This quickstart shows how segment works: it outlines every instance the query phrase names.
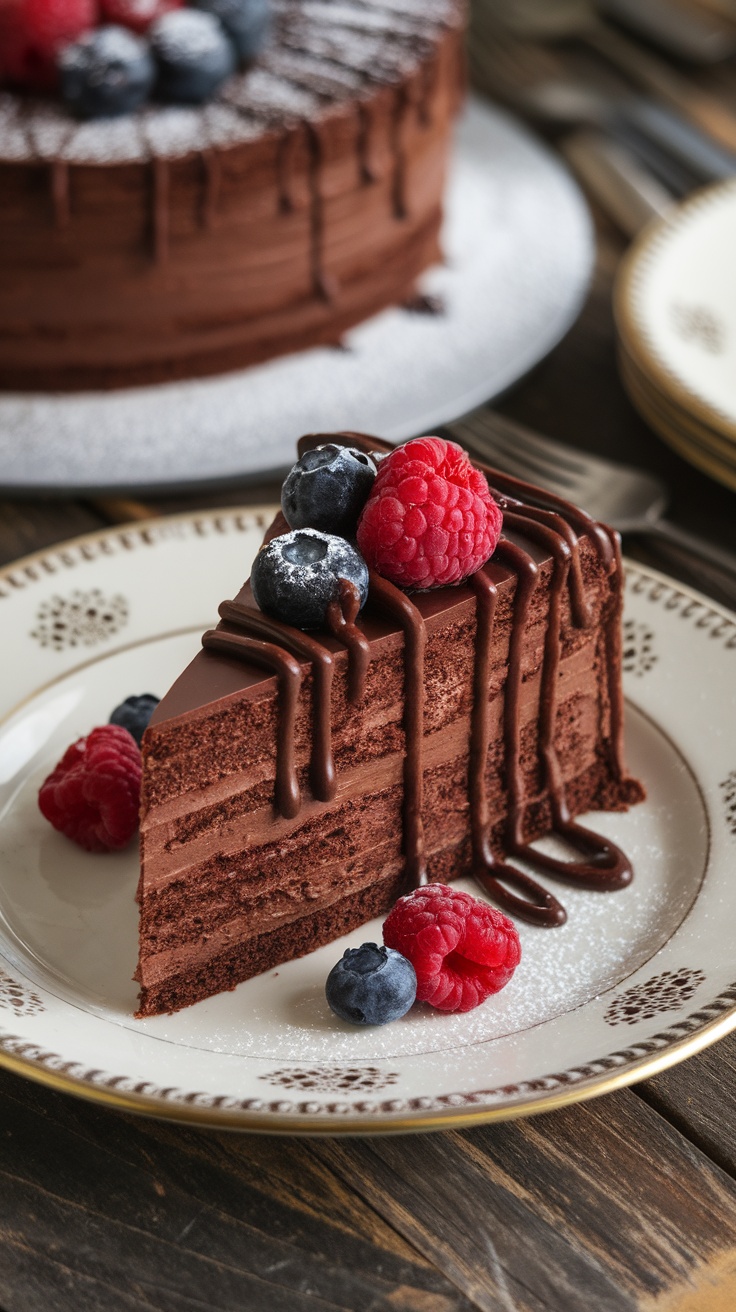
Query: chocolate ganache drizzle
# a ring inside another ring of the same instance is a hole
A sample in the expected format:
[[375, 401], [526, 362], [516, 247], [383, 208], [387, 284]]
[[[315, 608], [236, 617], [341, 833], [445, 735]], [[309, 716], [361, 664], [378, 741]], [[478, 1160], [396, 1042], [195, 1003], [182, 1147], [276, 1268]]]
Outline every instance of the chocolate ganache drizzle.
[[[626, 886], [633, 876], [629, 860], [613, 842], [576, 823], [571, 817], [555, 742], [556, 694], [561, 656], [562, 600], [567, 591], [573, 625], [588, 628], [592, 618], [585, 594], [578, 535], [589, 537], [607, 574], [620, 578], [620, 550], [616, 534], [559, 498], [477, 463], [504, 513], [504, 531], [492, 559], [467, 581], [476, 599], [476, 627], [468, 779], [473, 875], [493, 900], [513, 914], [541, 926], [564, 924], [567, 914], [558, 900], [531, 876], [493, 853], [486, 770], [490, 739], [490, 686], [493, 636], [501, 565], [516, 576], [503, 717], [503, 736], [508, 805], [503, 850], [540, 872], [580, 887], [609, 892]], [[205, 649], [264, 667], [277, 676], [279, 696], [275, 806], [285, 818], [294, 818], [302, 807], [294, 753], [294, 727], [303, 674], [299, 661], [312, 662], [313, 716], [310, 786], [315, 799], [328, 802], [335, 797], [336, 780], [331, 737], [331, 703], [335, 655], [315, 637], [263, 614], [257, 607], [226, 600], [218, 610], [226, 627], [206, 632], [202, 640]], [[420, 610], [406, 593], [371, 571], [368, 604], [399, 624], [404, 634], [404, 691], [403, 844], [406, 890], [424, 885], [428, 879], [423, 820], [426, 623]], [[539, 566], [519, 538], [550, 553], [552, 565], [541, 675], [539, 751], [551, 812], [550, 831], [578, 853], [576, 859], [562, 860], [534, 849], [523, 837], [527, 801], [521, 754], [522, 653], [533, 600], [540, 578]], [[355, 704], [363, 700], [371, 645], [356, 623], [360, 600], [355, 586], [342, 579], [339, 595], [328, 610], [328, 628], [348, 650], [348, 696]], [[610, 734], [616, 778], [624, 780], [622, 748], [623, 705], [617, 667], [617, 608], [611, 605], [605, 625], [609, 675]], [[316, 435], [304, 440], [303, 448], [339, 441], [379, 452], [391, 447], [363, 434]], [[288, 530], [285, 522], [276, 521], [267, 537]]]

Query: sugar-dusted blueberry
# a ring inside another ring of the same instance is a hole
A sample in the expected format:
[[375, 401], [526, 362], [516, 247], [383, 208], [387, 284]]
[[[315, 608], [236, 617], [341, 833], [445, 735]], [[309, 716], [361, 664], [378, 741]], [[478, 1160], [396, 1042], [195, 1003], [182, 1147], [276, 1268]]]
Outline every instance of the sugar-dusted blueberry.
[[325, 444], [304, 454], [291, 470], [283, 484], [281, 502], [284, 515], [292, 528], [312, 527], [325, 531], [351, 537], [355, 536], [359, 516], [370, 494], [377, 473], [376, 465], [370, 456], [359, 450], [332, 444]]
[[152, 47], [158, 66], [157, 93], [165, 100], [176, 103], [199, 104], [211, 98], [225, 79], [233, 73], [237, 62], [234, 47], [220, 23], [212, 14], [188, 8], [168, 12], [155, 22], [149, 30]]
[[332, 1011], [341, 1019], [360, 1025], [380, 1025], [399, 1019], [410, 1009], [416, 998], [417, 980], [414, 968], [408, 959], [393, 949], [371, 943], [367, 943], [356, 949], [347, 949], [328, 976], [325, 989], [327, 1001]]
[[368, 569], [362, 557], [344, 538], [309, 528], [295, 530], [273, 539], [260, 550], [252, 566], [251, 585], [256, 604], [265, 612], [293, 626], [304, 629], [324, 627], [328, 605], [339, 598], [341, 578], [357, 586], [362, 608], [368, 596]]
[[270, 24], [270, 0], [190, 0], [194, 7], [212, 14], [219, 20], [236, 49], [239, 61], [244, 63], [255, 59], [265, 44]]
[[58, 63], [62, 96], [71, 109], [82, 118], [112, 117], [132, 112], [148, 98], [154, 82], [155, 67], [147, 42], [125, 28], [111, 24], [87, 33], [61, 51]]
[[127, 729], [140, 747], [144, 732], [160, 699], [152, 694], [130, 695], [119, 705], [114, 709], [110, 717], [109, 723]]

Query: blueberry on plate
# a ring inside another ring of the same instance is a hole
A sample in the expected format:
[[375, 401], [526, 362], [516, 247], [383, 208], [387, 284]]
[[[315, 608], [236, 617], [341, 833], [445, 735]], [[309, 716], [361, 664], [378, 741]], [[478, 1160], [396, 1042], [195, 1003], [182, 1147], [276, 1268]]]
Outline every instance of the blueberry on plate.
[[92, 30], [61, 50], [58, 61], [61, 91], [64, 100], [75, 113], [84, 118], [112, 117], [130, 113], [149, 97], [155, 78], [155, 67], [147, 42], [125, 28], [115, 25], [108, 25]]
[[253, 564], [250, 581], [254, 597], [261, 610], [295, 627], [306, 629], [324, 627], [329, 602], [338, 599], [341, 579], [346, 579], [357, 587], [362, 608], [368, 596], [368, 569], [361, 555], [342, 537], [307, 528], [296, 530], [273, 539], [260, 550]]
[[239, 61], [243, 63], [248, 62], [256, 58], [265, 43], [270, 23], [270, 0], [190, 0], [194, 7], [212, 14], [218, 19], [235, 47]]
[[285, 518], [292, 528], [311, 527], [354, 538], [360, 513], [370, 493], [377, 470], [372, 458], [359, 450], [332, 444], [327, 444], [305, 453], [289, 472], [282, 488], [281, 504]]
[[127, 729], [140, 747], [144, 732], [160, 699], [152, 694], [130, 695], [119, 705], [114, 709], [110, 717], [109, 723]]
[[211, 98], [225, 79], [232, 74], [236, 66], [236, 53], [222, 26], [213, 15], [199, 10], [185, 8], [172, 11], [164, 15], [153, 24], [149, 32], [153, 51], [158, 66], [157, 93], [166, 101], [185, 104], [199, 104]]
[[416, 974], [412, 963], [396, 950], [367, 942], [357, 949], [348, 949], [331, 971], [326, 982], [326, 997], [331, 1010], [341, 1019], [360, 1025], [380, 1025], [396, 1020], [405, 1015], [415, 1001], [417, 986]]

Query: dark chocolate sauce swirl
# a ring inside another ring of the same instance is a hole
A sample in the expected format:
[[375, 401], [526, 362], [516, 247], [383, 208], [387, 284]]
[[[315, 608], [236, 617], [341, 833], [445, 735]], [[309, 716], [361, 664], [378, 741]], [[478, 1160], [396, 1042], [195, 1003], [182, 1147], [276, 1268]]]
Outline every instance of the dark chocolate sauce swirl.
[[311, 662], [313, 674], [313, 717], [310, 783], [313, 794], [320, 802], [333, 800], [336, 790], [336, 781], [331, 738], [332, 685], [334, 672], [334, 658], [331, 652], [309, 635], [268, 616], [257, 608], [226, 600], [219, 608], [221, 618], [250, 637], [274, 642], [284, 648], [297, 658]]
[[355, 622], [359, 613], [361, 600], [359, 591], [355, 584], [342, 577], [339, 581], [338, 598], [330, 603], [327, 610], [327, 621], [330, 632], [348, 648], [348, 700], [354, 704], [360, 704], [364, 697], [368, 666], [370, 659], [370, 643]]
[[202, 644], [205, 649], [263, 667], [277, 676], [280, 708], [277, 736], [276, 769], [276, 805], [281, 815], [288, 819], [294, 818], [301, 809], [301, 796], [296, 770], [294, 733], [298, 700], [302, 679], [302, 671], [297, 661], [281, 646], [217, 629], [208, 631], [203, 635]]
[[423, 808], [424, 665], [426, 642], [426, 625], [419, 611], [406, 594], [386, 579], [370, 571], [370, 600], [400, 624], [404, 633], [404, 657], [405, 679], [404, 714], [405, 749], [404, 758], [404, 832], [405, 884], [406, 888], [417, 888], [427, 883], [427, 872], [422, 812]]
[[[517, 575], [502, 718], [508, 811], [502, 847], [536, 870], [580, 887], [609, 892], [626, 886], [633, 876], [629, 861], [616, 845], [572, 820], [555, 740], [564, 594], [568, 594], [573, 625], [589, 628], [593, 617], [585, 593], [578, 534], [586, 534], [620, 592], [621, 564], [618, 536], [557, 497], [480, 465], [504, 511], [504, 531], [543, 548], [552, 558], [541, 679], [539, 727], [539, 750], [551, 812], [550, 832], [574, 848], [580, 859], [562, 860], [534, 849], [526, 839], [528, 803], [522, 766], [521, 713], [524, 644], [540, 575], [534, 557], [517, 542], [502, 536], [493, 558]], [[208, 649], [266, 666], [278, 675], [281, 708], [277, 750], [277, 806], [282, 815], [293, 818], [301, 806], [294, 759], [294, 725], [302, 674], [298, 659], [313, 663], [313, 725], [310, 785], [317, 800], [332, 800], [336, 786], [331, 740], [331, 694], [335, 655], [313, 637], [240, 603], [224, 602], [219, 611], [223, 621], [240, 632], [219, 629], [205, 634], [203, 644]], [[473, 874], [492, 899], [511, 913], [538, 925], [555, 926], [565, 922], [567, 913], [557, 899], [529, 875], [493, 853], [486, 775], [490, 736], [490, 682], [497, 589], [485, 566], [468, 580], [476, 598], [476, 629], [468, 778]], [[427, 635], [423, 614], [406, 593], [371, 571], [369, 603], [398, 623], [404, 634], [404, 704], [403, 843], [406, 890], [424, 885], [428, 878], [423, 819], [424, 785], [424, 663]], [[370, 643], [356, 624], [360, 600], [356, 587], [342, 579], [339, 595], [328, 610], [328, 628], [348, 649], [348, 697], [355, 703], [364, 699]], [[619, 600], [618, 591], [604, 621], [608, 671], [609, 732], [618, 778], [624, 778], [622, 750], [623, 702], [617, 668]], [[380, 451], [381, 445], [363, 434], [337, 434], [337, 438]], [[314, 435], [309, 444], [336, 440], [336, 435]]]

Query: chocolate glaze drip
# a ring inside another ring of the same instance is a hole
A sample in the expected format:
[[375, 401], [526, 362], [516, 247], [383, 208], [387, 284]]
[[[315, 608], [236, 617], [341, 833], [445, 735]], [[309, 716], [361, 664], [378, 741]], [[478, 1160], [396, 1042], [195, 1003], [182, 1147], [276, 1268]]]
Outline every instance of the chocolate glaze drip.
[[294, 208], [292, 189], [294, 165], [294, 159], [297, 142], [297, 136], [295, 132], [289, 129], [282, 134], [278, 143], [276, 164], [277, 176], [278, 204], [280, 213], [291, 213]]
[[202, 150], [201, 155], [203, 174], [203, 183], [201, 213], [201, 224], [204, 229], [210, 231], [215, 227], [219, 203], [222, 178], [222, 163], [220, 154], [215, 150]]
[[438, 77], [438, 71], [436, 59], [426, 63], [422, 72], [419, 96], [417, 107], [419, 122], [424, 128], [432, 125], [432, 110], [433, 97]]
[[472, 462], [494, 481], [491, 485], [495, 495], [506, 494], [524, 506], [525, 515], [534, 508], [555, 512], [563, 516], [578, 537], [584, 534], [590, 538], [609, 574], [615, 567], [615, 556], [607, 529], [584, 511], [552, 493], [509, 475], [503, 474], [478, 460]]
[[427, 873], [422, 813], [423, 803], [424, 658], [426, 646], [426, 625], [418, 609], [401, 589], [370, 570], [370, 601], [400, 623], [404, 633], [405, 692], [404, 705], [405, 752], [404, 757], [404, 833], [405, 885], [409, 888], [417, 888], [427, 883]]
[[[538, 569], [530, 556], [519, 546], [502, 539], [496, 555], [512, 564], [519, 580], [515, 605], [505, 702], [505, 733], [510, 805], [505, 847], [533, 866], [567, 882], [592, 889], [611, 890], [623, 887], [631, 881], [632, 871], [627, 858], [615, 844], [572, 821], [566, 801], [561, 769], [554, 745], [554, 734], [557, 703], [556, 695], [561, 647], [561, 600], [570, 569], [571, 555], [566, 538], [533, 520], [526, 526], [527, 535], [541, 541], [553, 555], [553, 566], [543, 664], [540, 703], [540, 747], [552, 810], [553, 831], [578, 850], [584, 859], [580, 861], [560, 860], [533, 849], [523, 839], [525, 795], [521, 766], [519, 700], [522, 681], [521, 646], [528, 619], [531, 600], [538, 583]], [[505, 516], [508, 527], [523, 527], [524, 515]], [[544, 920], [536, 908], [532, 917], [539, 923], [560, 923], [558, 917]]]
[[[577, 850], [580, 860], [558, 860], [534, 849], [524, 838], [527, 798], [521, 762], [521, 698], [524, 644], [540, 570], [533, 558], [519, 543], [502, 536], [493, 559], [512, 570], [517, 577], [505, 691], [503, 731], [508, 803], [504, 849], [538, 870], [578, 886], [603, 891], [622, 888], [633, 878], [629, 861], [615, 844], [571, 820], [555, 741], [563, 598], [567, 590], [574, 625], [587, 628], [593, 619], [585, 594], [576, 528], [588, 535], [608, 572], [620, 571], [620, 547], [617, 535], [559, 498], [477, 463], [501, 490], [494, 492], [504, 510], [504, 529], [543, 548], [553, 561], [542, 668], [539, 727], [539, 747], [552, 814], [551, 830]], [[476, 631], [468, 781], [474, 876], [494, 900], [514, 914], [542, 926], [562, 925], [567, 915], [557, 899], [526, 873], [494, 855], [490, 845], [490, 810], [487, 797], [486, 770], [490, 736], [490, 664], [498, 590], [487, 565], [468, 581], [476, 596]], [[283, 686], [277, 769], [278, 795], [299, 811], [298, 788], [293, 770], [293, 720], [299, 683], [273, 660], [276, 651], [288, 662], [287, 650], [314, 663], [315, 719], [311, 776], [314, 795], [328, 801], [335, 788], [330, 739], [332, 655], [313, 638], [265, 616], [253, 608], [226, 601], [219, 610], [224, 621], [259, 637], [272, 638], [280, 647], [220, 631], [204, 635], [203, 645], [259, 662], [246, 644], [266, 649]], [[425, 621], [415, 602], [391, 583], [371, 571], [369, 602], [397, 622], [404, 632], [404, 823], [405, 886], [410, 889], [428, 882], [423, 823], [424, 658], [427, 638]], [[370, 648], [356, 621], [359, 608], [358, 589], [343, 579], [338, 600], [329, 609], [328, 624], [332, 634], [347, 646], [349, 655], [349, 698], [356, 703], [363, 699]], [[620, 586], [604, 622], [609, 674], [610, 735], [620, 779], [625, 778], [622, 754], [623, 701], [617, 667]], [[390, 449], [361, 433], [312, 435], [309, 446], [337, 438], [373, 450]], [[286, 530], [276, 524], [269, 536]]]
[[391, 120], [390, 140], [394, 163], [392, 190], [394, 216], [398, 219], [403, 219], [407, 217], [405, 178], [406, 168], [405, 154], [402, 139], [402, 127], [408, 107], [408, 97], [405, 87], [400, 87], [396, 92]]
[[152, 227], [153, 231], [153, 254], [156, 263], [163, 264], [167, 262], [169, 251], [170, 203], [170, 173], [168, 161], [162, 158], [156, 158], [152, 161], [153, 177], [152, 193], [153, 197]]
[[302, 681], [302, 672], [297, 660], [280, 646], [219, 630], [210, 630], [203, 635], [202, 644], [205, 649], [264, 667], [278, 678], [280, 711], [277, 738], [276, 767], [276, 805], [281, 815], [289, 820], [300, 812], [301, 798], [295, 763], [295, 728], [298, 699]]
[[312, 123], [305, 122], [309, 146], [309, 167], [311, 250], [311, 268], [313, 288], [316, 295], [329, 302], [333, 300], [337, 293], [336, 281], [325, 273], [323, 252], [324, 232], [323, 200], [321, 186], [322, 158], [322, 145], [318, 131]]
[[63, 229], [68, 226], [71, 218], [69, 165], [65, 160], [55, 159], [51, 166], [51, 192], [54, 216], [54, 222], [57, 229]]
[[358, 101], [357, 106], [358, 123], [357, 144], [357, 153], [361, 180], [366, 186], [376, 182], [376, 173], [370, 161], [370, 150], [371, 116], [369, 108], [364, 102]]
[[610, 737], [614, 748], [617, 776], [620, 781], [625, 777], [623, 749], [623, 732], [624, 708], [623, 691], [620, 680], [616, 676], [618, 645], [618, 630], [623, 604], [623, 577], [620, 536], [613, 530], [608, 530], [610, 544], [614, 560], [614, 576], [617, 581], [617, 593], [616, 604], [611, 608], [605, 632], [607, 663], [609, 674], [608, 687], [610, 711]]
[[592, 615], [585, 596], [578, 540], [571, 528], [561, 516], [555, 512], [525, 505], [492, 489], [495, 497], [504, 512], [505, 522], [511, 526], [517, 524], [525, 535], [548, 546], [553, 539], [546, 533], [535, 532], [532, 526], [534, 522], [542, 529], [550, 530], [566, 544], [570, 565], [568, 578], [573, 620], [577, 627], [586, 628], [590, 626]]
[[348, 700], [354, 704], [358, 704], [363, 700], [370, 656], [370, 645], [366, 637], [354, 624], [360, 610], [360, 593], [355, 584], [346, 579], [340, 578], [338, 598], [329, 605], [327, 611], [327, 619], [330, 630], [335, 637], [346, 645], [348, 652]]
[[[491, 897], [507, 909], [533, 922], [547, 926], [563, 924], [567, 918], [564, 909], [555, 898], [527, 875], [495, 857], [489, 845], [490, 818], [485, 775], [490, 736], [490, 712], [488, 694], [490, 682], [490, 662], [497, 589], [484, 568], [471, 578], [471, 585], [476, 594], [477, 614], [473, 704], [469, 761], [469, 795], [474, 876]], [[508, 890], [506, 884], [513, 884], [528, 896], [520, 899]]]
[[257, 608], [226, 600], [219, 608], [221, 618], [251, 638], [264, 639], [275, 642], [299, 659], [310, 661], [313, 667], [314, 703], [310, 783], [314, 796], [321, 801], [333, 800], [336, 789], [336, 778], [332, 748], [331, 716], [334, 658], [331, 652], [308, 634], [266, 615]]

